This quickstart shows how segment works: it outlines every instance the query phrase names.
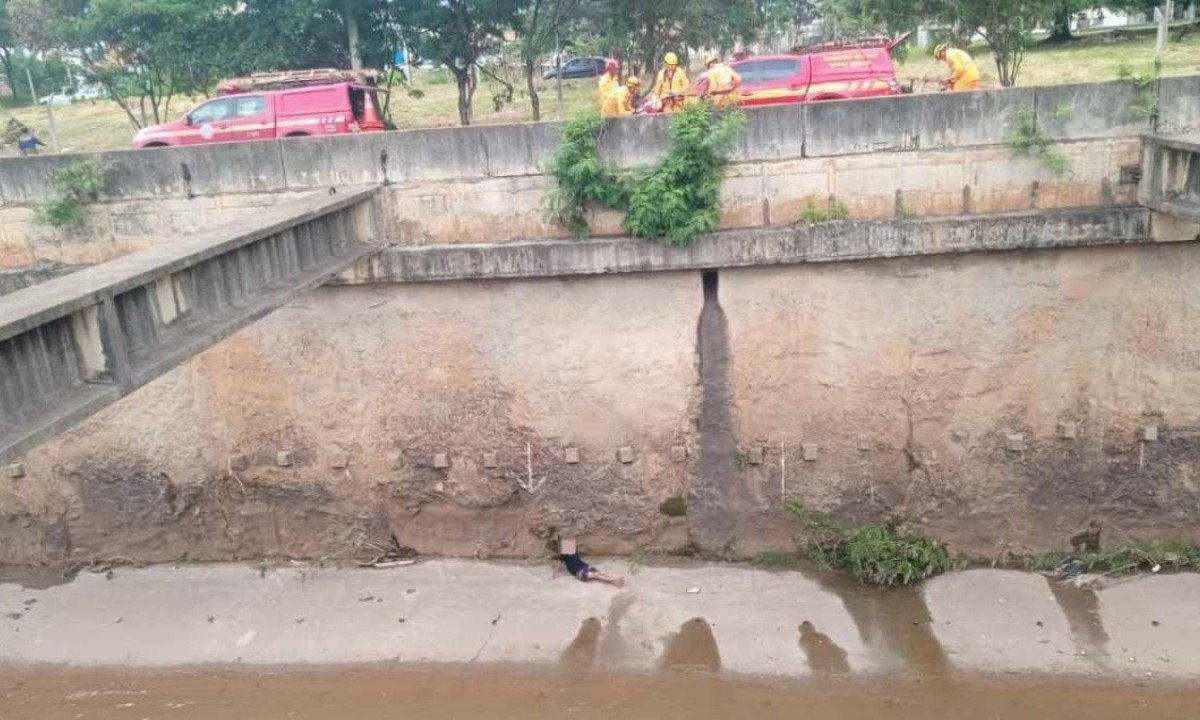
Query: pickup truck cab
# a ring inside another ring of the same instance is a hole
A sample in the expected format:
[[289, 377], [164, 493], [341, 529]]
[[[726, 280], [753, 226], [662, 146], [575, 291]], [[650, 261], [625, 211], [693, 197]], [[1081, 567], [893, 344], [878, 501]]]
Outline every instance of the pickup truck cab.
[[[323, 82], [328, 77], [308, 75], [305, 80], [262, 81], [260, 76], [248, 79], [223, 81], [217, 88], [218, 96], [200, 104], [183, 117], [169, 123], [144, 128], [138, 132], [133, 142], [134, 148], [142, 148], [250, 141], [316, 135], [341, 134], [385, 129], [384, 123], [379, 119], [377, 91], [374, 86], [355, 81]], [[278, 74], [272, 77], [287, 76], [291, 74]]]
[[[801, 49], [789, 54], [758, 56], [730, 63], [731, 67], [741, 76], [740, 104], [744, 107], [885, 96], [901, 94], [903, 90], [897, 80], [891, 52], [907, 35], [894, 39], [881, 38], [849, 43], [832, 43]], [[689, 91], [689, 95], [703, 95], [707, 90], [707, 78], [701, 77]]]

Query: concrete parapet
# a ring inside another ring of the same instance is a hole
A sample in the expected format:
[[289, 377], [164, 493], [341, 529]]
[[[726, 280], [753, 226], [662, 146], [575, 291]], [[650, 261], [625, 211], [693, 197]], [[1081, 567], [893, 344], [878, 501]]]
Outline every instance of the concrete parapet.
[[672, 247], [656, 242], [626, 238], [583, 241], [561, 241], [410, 248], [394, 247], [359, 263], [335, 282], [345, 284], [551, 277], [579, 275], [752, 267], [1002, 250], [1061, 248], [1150, 242], [1149, 212], [1140, 208], [1032, 213], [984, 217], [963, 217], [921, 221], [833, 222], [779, 229], [744, 230], [707, 235], [688, 248]]
[[315, 287], [374, 248], [375, 227], [370, 200], [371, 190], [331, 198], [319, 196], [264, 212], [255, 222], [231, 224], [185, 242], [137, 253], [0, 297], [0, 391], [0, 460], [47, 438], [155, 378], [308, 288]]
[[1113, 82], [1101, 84], [1078, 84], [1034, 87], [1038, 128], [1045, 138], [1055, 141], [1064, 141], [1135, 136], [1150, 129], [1150, 117], [1137, 111], [1138, 91], [1133, 82]]
[[1192, 134], [1200, 132], [1200, 76], [1162, 78], [1158, 81], [1157, 88], [1159, 113], [1157, 131], [1164, 134]]

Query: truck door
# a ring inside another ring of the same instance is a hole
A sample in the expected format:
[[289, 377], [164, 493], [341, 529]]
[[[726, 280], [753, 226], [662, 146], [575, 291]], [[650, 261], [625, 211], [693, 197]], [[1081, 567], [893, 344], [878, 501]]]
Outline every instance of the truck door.
[[234, 106], [234, 98], [227, 97], [214, 99], [195, 108], [187, 117], [187, 123], [191, 131], [181, 137], [181, 143], [186, 145], [214, 143], [227, 141], [233, 124]]
[[264, 95], [239, 95], [232, 97], [234, 108], [234, 118], [226, 141], [238, 142], [274, 138], [274, 119], [270, 99]]
[[799, 102], [803, 100], [808, 87], [807, 64], [800, 58], [763, 58], [750, 60], [733, 66], [742, 75], [741, 100], [742, 106], [756, 106]]

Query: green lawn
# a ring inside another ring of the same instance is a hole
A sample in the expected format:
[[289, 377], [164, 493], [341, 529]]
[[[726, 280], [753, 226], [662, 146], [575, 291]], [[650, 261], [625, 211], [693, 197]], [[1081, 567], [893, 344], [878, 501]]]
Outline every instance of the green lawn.
[[[1153, 66], [1154, 38], [1151, 30], [1116, 42], [1106, 35], [1086, 35], [1066, 46], [1035, 46], [1027, 55], [1019, 77], [1019, 85], [1044, 85], [1117, 79], [1119, 67], [1127, 64], [1136, 74], [1149, 74]], [[84, 151], [128, 148], [134, 132], [125, 114], [111, 100], [55, 108], [63, 150]], [[444, 71], [419, 72], [412, 95], [399, 87], [390, 100], [391, 115], [400, 128], [452, 126], [457, 124], [457, 91], [448, 74]], [[497, 110], [492, 100], [494, 84], [481, 80], [473, 102], [476, 124], [519, 122], [530, 120], [529, 104], [521, 81], [513, 102]], [[1180, 43], [1169, 43], [1163, 69], [1165, 75], [1200, 74], [1200, 31]], [[595, 79], [564, 81], [564, 116], [570, 117], [595, 103]], [[944, 76], [947, 71], [930, 57], [913, 53], [898, 69], [902, 80]], [[20, 108], [12, 111], [0, 110], [0, 124], [11, 115], [37, 129], [42, 139], [49, 143], [45, 108]], [[558, 116], [554, 82], [540, 82], [543, 119], [554, 119]], [[983, 48], [976, 48], [976, 57], [984, 74], [985, 85], [996, 86], [995, 73], [990, 54]], [[172, 106], [171, 117], [182, 115], [194, 102], [178, 98]], [[12, 148], [0, 148], [0, 155], [15, 153]], [[924, 90], [935, 89], [931, 83]]]
[[[1122, 65], [1126, 65], [1137, 75], [1149, 75], [1153, 73], [1154, 49], [1154, 35], [1152, 30], [1142, 30], [1124, 40], [1113, 40], [1109, 33], [1085, 35], [1068, 45], [1052, 46], [1037, 44], [1028, 51], [1018, 76], [1019, 86], [1060, 84], [1115, 80]], [[1163, 74], [1169, 76], [1200, 74], [1200, 32], [1190, 34], [1183, 42], [1168, 42], [1163, 65]], [[947, 75], [945, 67], [927, 55], [918, 56], [915, 52], [897, 70], [904, 80]], [[984, 46], [977, 46], [972, 52], [982, 72], [985, 86], [999, 87], [992, 54]]]

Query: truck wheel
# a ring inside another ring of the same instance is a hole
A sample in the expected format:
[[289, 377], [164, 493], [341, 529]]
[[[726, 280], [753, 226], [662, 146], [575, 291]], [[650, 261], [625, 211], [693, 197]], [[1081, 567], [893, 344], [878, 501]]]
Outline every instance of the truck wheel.
[[142, 146], [145, 148], [157, 148], [168, 147], [168, 143], [156, 142], [152, 142]]
[[306, 132], [301, 132], [292, 132], [285, 135], [285, 138], [289, 138], [306, 137], [310, 134]]

